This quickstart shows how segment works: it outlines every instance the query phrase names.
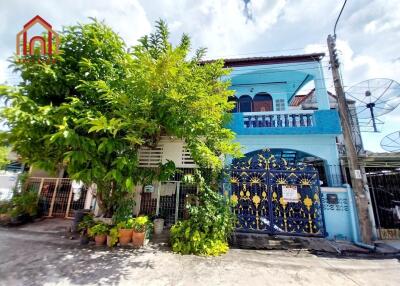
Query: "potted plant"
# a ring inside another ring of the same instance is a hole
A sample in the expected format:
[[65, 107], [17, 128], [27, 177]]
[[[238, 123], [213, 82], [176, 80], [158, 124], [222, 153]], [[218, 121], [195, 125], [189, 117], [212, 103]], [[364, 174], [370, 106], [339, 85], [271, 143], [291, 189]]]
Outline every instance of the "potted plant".
[[134, 219], [133, 224], [132, 243], [133, 247], [139, 247], [143, 246], [145, 236], [146, 228], [147, 224], [148, 226], [149, 220], [147, 216], [138, 216], [138, 217]]
[[104, 245], [106, 241], [106, 236], [109, 230], [109, 226], [103, 223], [98, 223], [88, 229], [88, 234], [92, 237], [94, 237], [96, 245], [99, 246]]
[[125, 221], [121, 222], [120, 221], [117, 225], [119, 241], [122, 246], [127, 245], [131, 242], [133, 229], [133, 219], [131, 218]]
[[88, 232], [89, 228], [90, 228], [95, 225], [95, 223], [93, 219], [93, 214], [89, 213], [88, 213], [84, 215], [81, 221], [78, 225], [78, 229], [80, 233], [80, 243], [81, 245], [85, 245], [89, 243], [89, 237]]
[[109, 247], [113, 247], [118, 241], [118, 235], [119, 237], [118, 228], [115, 226], [110, 228], [108, 233], [107, 236], [107, 246]]

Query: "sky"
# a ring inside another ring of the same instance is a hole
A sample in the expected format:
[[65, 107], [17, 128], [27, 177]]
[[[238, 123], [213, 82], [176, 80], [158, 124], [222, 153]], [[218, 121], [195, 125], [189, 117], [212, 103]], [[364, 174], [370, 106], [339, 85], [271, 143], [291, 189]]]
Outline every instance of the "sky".
[[[33, 17], [39, 15], [52, 24], [55, 30], [61, 30], [63, 26], [89, 22], [89, 17], [94, 17], [107, 23], [121, 36], [128, 45], [134, 45], [140, 37], [151, 32], [156, 20], [163, 19], [167, 21], [170, 29], [172, 42], [177, 43], [183, 32], [191, 36], [193, 48], [206, 47], [208, 51], [207, 58], [228, 58], [298, 54], [314, 52], [327, 52], [326, 39], [328, 34], [332, 34], [335, 21], [343, 2], [338, 0], [186, 0], [68, 0], [42, 0], [38, 1], [0, 0], [0, 83], [15, 83], [17, 78], [11, 71], [7, 60], [15, 51], [15, 37], [25, 23]], [[364, 80], [375, 78], [390, 78], [400, 83], [400, 0], [348, 0], [337, 29], [337, 48], [341, 65], [341, 71], [345, 90]], [[381, 133], [363, 133], [364, 146], [368, 150], [380, 152], [380, 140], [387, 134], [400, 130], [400, 106], [392, 112], [379, 118], [385, 123], [379, 126]], [[334, 92], [331, 73], [328, 69], [328, 60], [326, 56], [322, 63], [325, 71], [326, 87]]]

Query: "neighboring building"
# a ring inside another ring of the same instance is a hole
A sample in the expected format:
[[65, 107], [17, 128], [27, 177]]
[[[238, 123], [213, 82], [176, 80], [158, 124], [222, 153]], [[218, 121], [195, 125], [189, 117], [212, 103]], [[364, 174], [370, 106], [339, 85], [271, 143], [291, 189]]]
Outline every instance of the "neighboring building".
[[5, 166], [4, 169], [0, 169], [0, 200], [9, 200], [13, 196], [13, 192], [16, 187], [17, 189], [18, 177], [24, 170], [24, 166], [19, 160], [18, 156], [14, 152], [10, 152], [7, 157], [10, 163]]

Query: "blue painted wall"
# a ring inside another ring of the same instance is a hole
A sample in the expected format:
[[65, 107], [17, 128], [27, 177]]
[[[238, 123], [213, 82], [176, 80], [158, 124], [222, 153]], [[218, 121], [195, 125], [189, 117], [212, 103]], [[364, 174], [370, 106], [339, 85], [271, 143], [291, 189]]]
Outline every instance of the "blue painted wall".
[[[321, 200], [323, 208], [324, 215], [325, 227], [328, 239], [352, 240], [352, 235], [350, 213], [350, 205], [346, 188], [326, 188], [321, 194]], [[328, 194], [333, 194], [337, 196], [338, 202], [337, 204], [328, 204], [327, 199]]]
[[326, 134], [337, 135], [341, 134], [341, 129], [338, 112], [335, 110], [316, 110], [314, 113], [314, 122], [313, 126], [309, 127], [287, 127], [265, 128], [261, 127], [251, 128], [245, 128], [243, 121], [243, 113], [232, 113], [232, 120], [228, 126], [232, 130], [239, 135], [296, 135], [315, 134], [319, 134], [323, 135]]
[[[345, 185], [341, 188], [322, 188], [321, 199], [324, 215], [325, 227], [328, 239], [355, 241], [359, 241], [360, 233], [358, 222], [356, 207], [352, 190], [348, 185]], [[327, 200], [327, 194], [336, 194], [338, 198], [338, 204], [329, 204]]]
[[281, 148], [301, 151], [324, 159], [330, 165], [338, 165], [338, 154], [336, 142], [336, 137], [333, 135], [322, 135], [318, 134], [300, 135], [295, 136], [285, 134], [287, 135], [272, 135], [268, 136], [262, 135], [237, 135], [235, 141], [240, 143], [242, 147], [242, 152], [245, 154], [250, 152], [267, 148]]
[[242, 95], [249, 95], [252, 97], [259, 92], [266, 92], [272, 95], [273, 99], [285, 98], [288, 102], [295, 92], [312, 80], [315, 86], [319, 110], [329, 109], [329, 100], [326, 91], [324, 76], [320, 62], [316, 61], [313, 62], [301, 62], [278, 64], [250, 66], [235, 67], [230, 75], [224, 79], [231, 80], [231, 89], [235, 90], [235, 94], [238, 98]]

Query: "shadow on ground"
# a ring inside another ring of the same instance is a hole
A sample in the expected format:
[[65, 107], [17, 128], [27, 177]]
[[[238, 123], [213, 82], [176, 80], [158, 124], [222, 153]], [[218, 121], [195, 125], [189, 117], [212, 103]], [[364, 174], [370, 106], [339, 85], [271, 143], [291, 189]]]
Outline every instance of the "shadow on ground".
[[[153, 269], [154, 265], [154, 255], [169, 252], [167, 247], [160, 245], [150, 245], [141, 249], [125, 248], [113, 248], [90, 246], [80, 246], [77, 240], [72, 241], [53, 235], [42, 236], [38, 234], [31, 234], [6, 231], [9, 237], [5, 238], [2, 231], [0, 245], [6, 245], [15, 250], [11, 253], [6, 251], [0, 246], [0, 275], [3, 285], [29, 285], [62, 284], [85, 285], [89, 284], [104, 285], [113, 285], [118, 284], [123, 280], [130, 280], [130, 275]], [[7, 243], [2, 243], [3, 239], [7, 239]], [[18, 254], [18, 249], [24, 250]]]

